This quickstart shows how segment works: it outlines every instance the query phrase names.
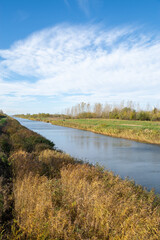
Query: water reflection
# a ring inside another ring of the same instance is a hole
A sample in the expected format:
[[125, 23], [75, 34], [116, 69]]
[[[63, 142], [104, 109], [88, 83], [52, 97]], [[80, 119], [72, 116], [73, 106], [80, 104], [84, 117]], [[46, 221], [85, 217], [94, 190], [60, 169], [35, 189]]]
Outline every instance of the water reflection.
[[94, 164], [98, 163], [103, 166], [107, 169], [110, 169], [123, 178], [128, 177], [135, 180], [135, 182], [144, 186], [149, 189], [155, 188], [156, 192], [160, 193], [160, 146], [153, 145], [140, 143], [119, 138], [115, 138], [109, 137], [102, 135], [80, 130], [56, 126], [46, 123], [21, 119], [18, 119], [21, 124], [51, 140], [56, 144], [56, 147], [75, 157], [88, 161]]

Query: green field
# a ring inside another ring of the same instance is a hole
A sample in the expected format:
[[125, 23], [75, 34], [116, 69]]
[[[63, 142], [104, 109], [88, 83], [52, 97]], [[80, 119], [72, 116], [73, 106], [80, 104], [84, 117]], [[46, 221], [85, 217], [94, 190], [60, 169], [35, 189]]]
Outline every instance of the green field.
[[[101, 126], [104, 128], [110, 127], [117, 128], [117, 127], [119, 128], [126, 129], [124, 128], [131, 129], [147, 129], [156, 130], [160, 130], [160, 122], [141, 121], [121, 120], [99, 119], [68, 119], [64, 121], [72, 124], [83, 125], [81, 126], [92, 127]], [[60, 121], [64, 122], [63, 120]]]

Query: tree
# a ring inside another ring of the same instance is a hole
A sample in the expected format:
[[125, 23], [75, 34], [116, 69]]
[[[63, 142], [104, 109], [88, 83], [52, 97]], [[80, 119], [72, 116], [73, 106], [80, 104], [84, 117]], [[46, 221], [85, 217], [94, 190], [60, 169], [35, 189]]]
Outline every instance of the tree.
[[96, 117], [101, 117], [102, 115], [102, 108], [103, 110], [102, 105], [101, 103], [95, 103], [94, 108], [94, 112], [96, 115]]
[[109, 118], [109, 114], [111, 110], [111, 106], [110, 105], [106, 103], [103, 109], [103, 113], [102, 113], [104, 118]]

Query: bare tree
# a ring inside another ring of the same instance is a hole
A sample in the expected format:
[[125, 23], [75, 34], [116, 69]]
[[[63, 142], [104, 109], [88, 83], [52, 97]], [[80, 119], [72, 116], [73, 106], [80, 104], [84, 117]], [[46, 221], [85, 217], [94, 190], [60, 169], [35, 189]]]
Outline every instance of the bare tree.
[[90, 103], [87, 103], [86, 109], [87, 107], [87, 112], [91, 112], [91, 108]]
[[80, 107], [81, 105], [81, 112], [82, 114], [85, 110], [85, 107], [86, 103], [82, 102], [81, 101]]
[[101, 103], [95, 103], [94, 108], [94, 113], [95, 113], [97, 117], [101, 117], [102, 113], [102, 110], [103, 108]]
[[111, 110], [111, 105], [110, 105], [106, 103], [103, 109], [103, 113], [104, 117], [109, 118], [109, 114]]

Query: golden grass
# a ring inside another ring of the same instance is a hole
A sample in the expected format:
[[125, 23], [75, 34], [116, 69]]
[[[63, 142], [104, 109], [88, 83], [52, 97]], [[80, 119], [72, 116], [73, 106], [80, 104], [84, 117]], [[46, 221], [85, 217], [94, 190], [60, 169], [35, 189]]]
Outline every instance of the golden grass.
[[38, 159], [41, 164], [42, 164], [43, 168], [43, 172], [47, 172], [49, 177], [60, 177], [60, 169], [64, 166], [70, 164], [68, 163], [72, 163], [74, 164], [75, 162], [73, 158], [67, 154], [66, 154], [53, 150], [48, 149], [40, 152]]
[[76, 167], [70, 166], [66, 169], [62, 169], [62, 185], [65, 190], [66, 188], [66, 194], [65, 198], [71, 208], [76, 214], [74, 222], [82, 232], [82, 239], [93, 239], [158, 239], [160, 232], [160, 207], [154, 207], [155, 197], [152, 192], [147, 194], [138, 187], [136, 188], [131, 182], [122, 180], [107, 172], [101, 173], [93, 167], [82, 165], [77, 165]]
[[[123, 239], [158, 239], [160, 232], [160, 211], [159, 198], [156, 198], [153, 192], [147, 193], [139, 186], [135, 186], [134, 183], [127, 180], [123, 180], [109, 172], [100, 169], [86, 164], [78, 164], [66, 163], [60, 170], [60, 177], [48, 178], [32, 172], [24, 175], [24, 178], [17, 178], [14, 184], [14, 192], [16, 217], [19, 226], [29, 239], [55, 239], [59, 240], [64, 239], [68, 240], [77, 239]], [[60, 153], [44, 150], [39, 156], [39, 161], [51, 164], [54, 160], [55, 156], [65, 161], [68, 157]]]
[[[30, 174], [24, 177], [23, 181], [17, 180], [14, 185], [15, 206], [15, 210], [17, 218], [18, 223], [21, 229], [30, 237], [38, 239], [53, 235], [56, 236], [56, 231], [60, 231], [56, 227], [55, 219], [57, 218], [57, 213], [56, 208], [58, 204], [59, 198], [62, 197], [58, 195], [58, 182], [53, 180], [48, 180], [47, 177]], [[54, 229], [53, 227], [54, 224]]]
[[15, 152], [10, 156], [9, 161], [11, 162], [12, 166], [12, 168], [14, 179], [18, 179], [22, 180], [23, 179], [25, 175], [27, 175], [32, 172], [35, 174], [37, 174], [41, 172], [42, 171], [42, 167], [40, 163], [39, 165], [39, 161], [37, 161], [36, 156], [32, 153], [28, 153], [24, 151], [20, 150], [16, 152]]

